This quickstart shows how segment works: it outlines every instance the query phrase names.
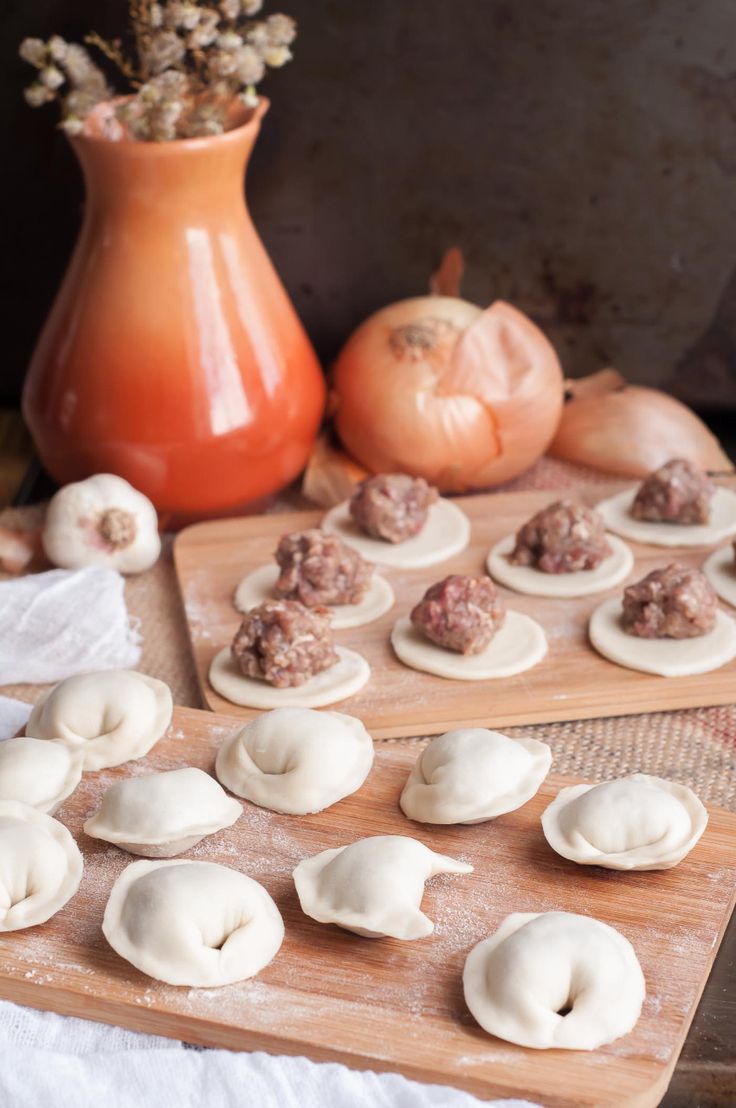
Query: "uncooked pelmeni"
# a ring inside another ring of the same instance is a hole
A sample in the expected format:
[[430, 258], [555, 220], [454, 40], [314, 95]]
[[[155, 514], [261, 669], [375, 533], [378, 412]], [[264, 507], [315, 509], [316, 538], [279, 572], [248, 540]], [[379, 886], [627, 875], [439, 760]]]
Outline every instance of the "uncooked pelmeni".
[[487, 1032], [512, 1043], [539, 1049], [558, 1048], [591, 1051], [630, 1032], [639, 1018], [645, 994], [645, 981], [636, 955], [629, 941], [612, 927], [594, 918], [555, 911], [546, 913], [515, 913], [507, 916], [493, 935], [477, 944], [466, 958], [463, 981], [466, 1002], [475, 1019]]
[[271, 897], [260, 884], [238, 871], [214, 863], [177, 859], [165, 861], [140, 860], [129, 865], [113, 885], [105, 910], [102, 929], [113, 950], [143, 973], [170, 984], [194, 987], [216, 987], [253, 977], [273, 959], [282, 944], [284, 929], [282, 918]]
[[209, 672], [209, 681], [214, 690], [227, 700], [238, 705], [264, 710], [282, 707], [295, 707], [314, 708], [327, 706], [354, 695], [366, 684], [370, 676], [370, 668], [368, 662], [356, 652], [341, 646], [335, 646], [338, 657], [337, 663], [315, 675], [300, 686], [278, 688], [259, 678], [243, 676], [235, 663], [229, 646], [219, 651], [212, 660]]
[[501, 540], [493, 547], [488, 555], [486, 564], [488, 572], [496, 581], [519, 593], [556, 598], [567, 598], [580, 597], [604, 591], [622, 582], [630, 573], [634, 563], [633, 555], [628, 546], [620, 539], [612, 534], [605, 537], [612, 552], [594, 569], [563, 573], [546, 573], [532, 566], [513, 565], [508, 558], [516, 543], [516, 535], [510, 535]]
[[584, 784], [563, 788], [542, 815], [542, 826], [549, 845], [560, 855], [576, 863], [620, 870], [655, 870], [671, 868], [679, 863], [700, 839], [708, 820], [706, 808], [688, 787], [650, 775], [634, 774], [616, 780], [599, 784]]
[[433, 852], [420, 842], [409, 837], [388, 835], [365, 838], [343, 847], [327, 850], [303, 861], [295, 868], [293, 876], [302, 910], [309, 916], [322, 923], [332, 923], [365, 937], [377, 938], [386, 936], [404, 940], [420, 939], [432, 933], [435, 924], [420, 910], [426, 880], [440, 873], [464, 874], [472, 872], [473, 866]]
[[703, 564], [702, 570], [712, 585], [719, 597], [733, 607], [736, 607], [736, 558], [733, 545], [729, 544], [728, 546], [714, 552]]
[[279, 812], [298, 815], [321, 811], [359, 789], [370, 771], [374, 756], [373, 742], [361, 721], [354, 717], [339, 712], [294, 708], [280, 708], [264, 714], [251, 721], [224, 740], [217, 755], [216, 772], [218, 779], [235, 794], [263, 807]]
[[189, 849], [206, 836], [233, 825], [242, 813], [241, 804], [227, 796], [221, 786], [208, 774], [193, 766], [168, 771], [127, 778], [112, 784], [105, 793], [99, 810], [84, 823], [84, 830], [87, 835], [110, 842], [131, 853], [154, 858], [169, 858]]
[[432, 741], [417, 757], [401, 795], [400, 806], [408, 818], [421, 822], [439, 824], [472, 824], [486, 821], [519, 808], [534, 796], [549, 771], [552, 758], [550, 748], [544, 743], [531, 739], [512, 739], [498, 732], [482, 728], [467, 728], [448, 732]]
[[488, 646], [478, 654], [461, 654], [435, 644], [428, 639], [405, 617], [398, 619], [391, 632], [391, 644], [398, 658], [409, 667], [449, 679], [462, 680], [485, 680], [512, 676], [530, 669], [547, 654], [547, 640], [544, 630], [536, 621], [522, 613], [507, 610], [503, 625], [494, 635]]
[[100, 770], [143, 757], [164, 734], [170, 723], [172, 712], [172, 697], [169, 687], [162, 681], [131, 670], [109, 670], [72, 676], [60, 683], [36, 703], [26, 726], [26, 735], [42, 739], [60, 739], [72, 749], [82, 751], [84, 771]]
[[1, 801], [0, 806], [0, 932], [12, 931], [37, 925], [47, 921], [66, 904], [79, 888], [83, 870], [83, 858], [69, 831], [54, 818], [27, 805], [12, 801]]
[[589, 641], [601, 655], [621, 666], [667, 677], [694, 675], [712, 671], [736, 658], [736, 620], [719, 609], [716, 613], [716, 622], [713, 630], [703, 635], [686, 639], [663, 638], [652, 639], [639, 637], [625, 632], [621, 624], [622, 602], [620, 596], [607, 599], [594, 610], [589, 622]]
[[[358, 627], [374, 621], [391, 609], [394, 603], [394, 594], [391, 586], [385, 578], [378, 574], [374, 573], [364, 597], [356, 604], [329, 605], [332, 629], [337, 630]], [[238, 611], [245, 613], [267, 600], [277, 598], [273, 587], [279, 576], [279, 566], [265, 565], [251, 572], [240, 581], [234, 595], [234, 606]]]
[[338, 535], [341, 540], [355, 549], [371, 563], [408, 569], [423, 568], [440, 563], [465, 549], [470, 539], [470, 524], [468, 518], [457, 505], [441, 497], [430, 507], [425, 525], [417, 535], [398, 543], [394, 543], [371, 537], [360, 530], [350, 513], [348, 500], [327, 511], [321, 525], [324, 530]]
[[711, 515], [709, 524], [684, 524], [639, 520], [633, 517], [630, 510], [638, 489], [633, 487], [598, 503], [595, 508], [603, 518], [607, 529], [616, 533], [629, 540], [652, 545], [670, 547], [711, 546], [736, 533], [736, 492], [725, 488], [717, 488], [711, 501]]
[[62, 742], [24, 737], [16, 737], [0, 742], [0, 801], [17, 801], [51, 815], [75, 789], [81, 780], [83, 756], [81, 750], [72, 750]]

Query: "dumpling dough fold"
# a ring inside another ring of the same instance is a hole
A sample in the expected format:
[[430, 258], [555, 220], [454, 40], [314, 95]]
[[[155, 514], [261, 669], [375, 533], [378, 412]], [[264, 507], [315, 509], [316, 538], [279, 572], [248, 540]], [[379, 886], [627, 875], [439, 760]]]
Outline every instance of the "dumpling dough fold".
[[371, 738], [360, 720], [344, 713], [297, 708], [282, 708], [260, 715], [225, 739], [218, 753], [215, 769], [218, 779], [235, 794], [263, 807], [283, 813], [302, 814], [320, 812], [361, 787], [373, 764], [374, 752]]
[[302, 910], [319, 922], [336, 924], [361, 936], [375, 938], [387, 936], [405, 940], [422, 938], [432, 933], [435, 925], [420, 909], [426, 879], [441, 873], [463, 874], [472, 872], [473, 866], [433, 852], [417, 840], [402, 836], [373, 836], [333, 850], [329, 849], [300, 863], [294, 871], [294, 879]]
[[4, 800], [0, 805], [0, 932], [12, 931], [44, 923], [63, 907], [76, 892], [80, 884], [83, 870], [83, 859], [70, 833], [60, 822], [28, 805]]
[[61, 741], [50, 741], [26, 737], [15, 737], [0, 742], [0, 800], [12, 800], [26, 804], [51, 815], [76, 788], [81, 780], [83, 756], [81, 751], [71, 749]]

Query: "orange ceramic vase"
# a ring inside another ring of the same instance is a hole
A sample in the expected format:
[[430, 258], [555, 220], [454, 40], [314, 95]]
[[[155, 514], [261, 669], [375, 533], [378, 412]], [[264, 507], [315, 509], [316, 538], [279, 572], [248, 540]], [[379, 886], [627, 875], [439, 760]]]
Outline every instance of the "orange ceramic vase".
[[262, 100], [252, 119], [220, 136], [160, 143], [109, 140], [84, 134], [71, 140], [83, 170], [87, 193], [84, 222], [72, 261], [33, 356], [24, 389], [23, 410], [45, 469], [61, 484], [98, 472], [118, 473], [151, 498], [160, 512], [178, 522], [234, 511], [263, 499], [293, 479], [305, 465], [324, 408], [325, 386], [315, 353], [254, 228], [245, 205], [242, 176], [269, 102]]

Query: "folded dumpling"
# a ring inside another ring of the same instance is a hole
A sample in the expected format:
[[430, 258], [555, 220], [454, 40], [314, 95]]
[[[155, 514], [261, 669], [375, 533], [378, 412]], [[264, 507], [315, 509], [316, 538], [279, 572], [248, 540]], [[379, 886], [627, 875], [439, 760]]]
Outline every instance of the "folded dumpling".
[[127, 778], [113, 783], [104, 794], [100, 808], [84, 825], [85, 832], [92, 837], [108, 841], [132, 853], [155, 858], [168, 858], [189, 849], [206, 836], [232, 825], [242, 814], [241, 804], [229, 797], [215, 779], [198, 768], [186, 767], [178, 769]]
[[60, 741], [50, 741], [26, 737], [15, 737], [0, 742], [0, 801], [18, 801], [51, 815], [75, 789], [81, 780], [83, 757], [82, 751], [72, 749]]
[[54, 818], [27, 805], [13, 801], [1, 801], [0, 806], [0, 932], [12, 931], [40, 924], [48, 920], [65, 905], [78, 889], [83, 871], [83, 859], [69, 831]]
[[104, 914], [102, 929], [113, 950], [142, 972], [173, 985], [196, 987], [222, 986], [254, 976], [272, 960], [283, 941], [284, 927], [280, 913], [264, 887], [241, 872], [214, 863], [177, 859], [165, 861], [140, 860], [129, 865], [114, 884]]
[[42, 739], [60, 739], [70, 747], [83, 752], [83, 769], [87, 771], [112, 767], [144, 756], [163, 735], [170, 724], [173, 703], [169, 687], [162, 681], [131, 670], [109, 670], [76, 675], [61, 682], [36, 703], [26, 726], [26, 735]]

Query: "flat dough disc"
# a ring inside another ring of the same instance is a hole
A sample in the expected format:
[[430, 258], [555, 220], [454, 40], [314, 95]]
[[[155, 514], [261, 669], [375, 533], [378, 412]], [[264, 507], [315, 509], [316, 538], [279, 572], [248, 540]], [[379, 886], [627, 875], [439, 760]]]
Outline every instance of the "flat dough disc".
[[431, 642], [418, 631], [407, 617], [397, 620], [391, 634], [391, 643], [398, 658], [407, 666], [442, 677], [459, 680], [484, 680], [507, 677], [526, 671], [538, 663], [547, 654], [547, 641], [544, 630], [536, 621], [519, 612], [507, 611], [504, 624], [483, 652], [473, 655], [463, 655], [446, 649]]
[[589, 639], [597, 651], [610, 660], [624, 667], [667, 677], [685, 676], [709, 672], [722, 666], [736, 657], [736, 620], [719, 610], [716, 615], [716, 626], [708, 635], [686, 639], [646, 639], [627, 634], [621, 626], [622, 601], [619, 596], [603, 601], [592, 614], [589, 625]]
[[441, 498], [430, 508], [425, 526], [419, 534], [403, 542], [395, 544], [365, 535], [355, 525], [349, 512], [349, 502], [345, 501], [327, 512], [321, 524], [323, 530], [335, 534], [372, 563], [411, 569], [427, 567], [444, 561], [466, 548], [470, 538], [470, 523], [465, 514], [454, 504], [448, 500]]
[[596, 509], [604, 519], [606, 528], [630, 540], [658, 546], [671, 547], [711, 546], [725, 538], [736, 533], [736, 493], [728, 489], [718, 487], [711, 501], [711, 522], [706, 525], [685, 525], [635, 520], [629, 512], [638, 488], [632, 488], [606, 499], [596, 505]]
[[[341, 605], [328, 605], [331, 616], [331, 625], [334, 630], [346, 629], [360, 626], [376, 620], [394, 605], [394, 593], [388, 581], [378, 574], [374, 574], [367, 592], [360, 603]], [[243, 613], [265, 601], [276, 597], [273, 588], [279, 575], [279, 568], [274, 565], [265, 565], [253, 571], [242, 579], [236, 588], [233, 601], [236, 609]]]
[[486, 565], [489, 573], [496, 581], [519, 593], [539, 596], [568, 598], [584, 596], [604, 591], [622, 582], [630, 573], [634, 563], [633, 555], [628, 546], [618, 537], [610, 534], [606, 536], [612, 552], [596, 569], [556, 574], [545, 573], [533, 567], [512, 565], [508, 560], [508, 556], [515, 546], [515, 535], [510, 535], [499, 541], [488, 554]]
[[241, 706], [265, 710], [280, 707], [316, 708], [329, 705], [353, 695], [366, 684], [370, 676], [370, 668], [366, 660], [356, 652], [340, 646], [335, 647], [340, 660], [334, 666], [313, 677], [301, 686], [285, 688], [277, 688], [258, 678], [245, 677], [235, 668], [229, 645], [217, 653], [212, 661], [209, 672], [209, 681], [214, 690], [226, 699]]
[[712, 554], [703, 565], [702, 570], [713, 586], [720, 598], [736, 608], [736, 560], [734, 556], [734, 549], [732, 545], [728, 545]]

